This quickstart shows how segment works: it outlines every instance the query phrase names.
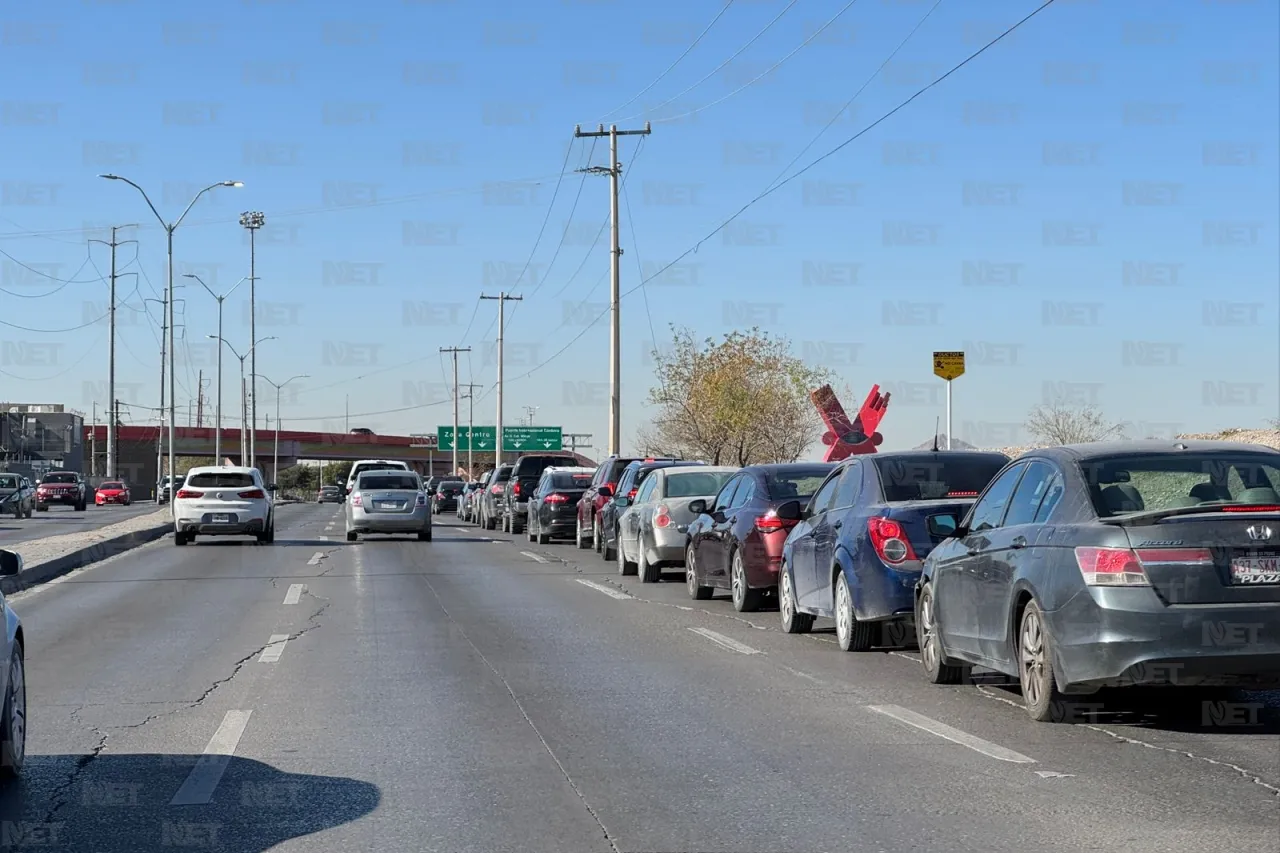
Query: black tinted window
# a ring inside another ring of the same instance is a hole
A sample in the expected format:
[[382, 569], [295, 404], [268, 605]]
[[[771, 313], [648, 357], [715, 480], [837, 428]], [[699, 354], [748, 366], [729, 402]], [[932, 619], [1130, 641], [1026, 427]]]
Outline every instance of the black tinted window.
[[252, 475], [244, 473], [226, 472], [217, 473], [192, 474], [187, 481], [188, 486], [194, 488], [250, 488], [255, 486]]
[[77, 476], [72, 473], [53, 473], [45, 476], [42, 483], [74, 483], [78, 482]]
[[821, 485], [834, 466], [828, 464], [769, 472], [765, 477], [769, 500], [783, 500], [798, 499], [803, 502], [808, 501]]
[[408, 475], [401, 475], [378, 473], [369, 473], [361, 476], [357, 487], [361, 490], [418, 490], [418, 482], [415, 477]]
[[504, 467], [496, 470], [494, 475], [490, 481], [492, 484], [496, 484], [508, 481], [510, 479], [512, 469], [509, 467]]
[[942, 454], [929, 454], [916, 457], [872, 458], [881, 482], [885, 501], [935, 500], [956, 497], [976, 497], [1008, 461], [1000, 456], [991, 458]]
[[98, 488], [102, 490], [122, 490], [124, 487], [123, 483], [119, 482], [103, 482]]
[[1032, 461], [1013, 494], [1003, 527], [1034, 523], [1038, 510], [1054, 477], [1055, 471], [1047, 462]]

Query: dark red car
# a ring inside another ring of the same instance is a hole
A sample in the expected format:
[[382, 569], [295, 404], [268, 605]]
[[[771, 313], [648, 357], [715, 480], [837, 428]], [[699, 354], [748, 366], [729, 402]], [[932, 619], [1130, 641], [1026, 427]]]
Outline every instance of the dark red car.
[[[710, 599], [716, 589], [730, 589], [736, 611], [745, 612], [758, 610], [765, 595], [776, 594], [783, 546], [795, 522], [779, 518], [776, 511], [779, 505], [792, 500], [807, 501], [835, 467], [836, 463], [791, 463], [747, 466], [727, 482], [710, 505], [702, 506], [700, 516], [689, 526], [686, 553], [686, 578], [690, 596], [697, 600]], [[689, 505], [691, 510], [698, 512], [700, 500]]]
[[87, 485], [81, 473], [69, 471], [60, 470], [46, 473], [40, 480], [36, 492], [36, 510], [42, 512], [48, 511], [49, 506], [56, 504], [71, 506], [77, 511], [85, 511], [87, 503]]

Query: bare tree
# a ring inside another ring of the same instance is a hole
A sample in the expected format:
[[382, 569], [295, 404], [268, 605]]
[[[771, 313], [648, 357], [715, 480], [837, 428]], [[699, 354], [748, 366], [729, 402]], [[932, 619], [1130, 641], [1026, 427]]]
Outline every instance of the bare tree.
[[1124, 437], [1124, 424], [1108, 421], [1096, 405], [1070, 406], [1058, 403], [1042, 403], [1032, 408], [1025, 425], [1028, 431], [1040, 441], [1053, 445], [1088, 443]]

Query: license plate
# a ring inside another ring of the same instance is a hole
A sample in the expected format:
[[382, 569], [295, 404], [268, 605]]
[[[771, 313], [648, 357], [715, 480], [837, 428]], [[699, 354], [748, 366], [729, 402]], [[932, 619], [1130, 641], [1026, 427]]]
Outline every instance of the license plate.
[[231, 519], [230, 514], [212, 514], [212, 523], [230, 523]]
[[385, 501], [375, 502], [375, 509], [391, 510], [399, 508], [399, 504], [395, 502]]
[[1280, 584], [1280, 557], [1262, 557], [1260, 558], [1233, 558], [1231, 562], [1231, 573], [1233, 583], [1237, 585], [1257, 585]]

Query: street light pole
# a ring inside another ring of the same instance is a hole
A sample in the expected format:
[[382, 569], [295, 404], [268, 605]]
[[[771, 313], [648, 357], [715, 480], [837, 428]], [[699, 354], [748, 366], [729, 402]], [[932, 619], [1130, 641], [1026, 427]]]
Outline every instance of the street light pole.
[[[222, 395], [222, 347], [218, 346], [217, 373], [216, 423], [215, 436], [215, 456], [217, 465], [222, 465]], [[202, 285], [216, 301], [218, 306], [218, 329], [217, 338], [220, 342], [223, 337], [223, 310], [225, 301], [246, 279], [242, 278], [226, 293], [220, 296], [213, 291], [198, 275], [185, 273], [184, 277], [192, 278]]]
[[273, 456], [273, 474], [271, 482], [278, 483], [278, 460], [280, 424], [280, 407], [281, 389], [294, 380], [310, 378], [308, 374], [293, 376], [281, 383], [275, 383], [266, 376], [254, 375], [255, 385], [258, 378], [265, 380], [276, 389], [276, 417]]
[[[249, 230], [250, 244], [250, 312], [251, 340], [256, 340], [256, 231], [265, 224], [265, 217], [262, 212], [250, 211], [240, 215], [239, 224]], [[256, 381], [251, 390], [250, 457], [250, 467], [256, 467]], [[251, 353], [250, 364], [250, 376], [256, 376], [256, 356]]]
[[[175, 344], [174, 319], [173, 234], [199, 199], [206, 193], [218, 187], [242, 187], [243, 183], [239, 181], [223, 181], [207, 186], [196, 194], [181, 215], [172, 223], [166, 222], [155, 207], [144, 190], [136, 183], [127, 178], [112, 174], [102, 174], [101, 178], [122, 181], [132, 186], [143, 196], [144, 200], [166, 232], [167, 242], [167, 283], [166, 288], [168, 329], [169, 391], [169, 419], [168, 428], [169, 450], [168, 456], [170, 477], [175, 476], [176, 460], [175, 424], [176, 420], [176, 364], [174, 350]], [[170, 503], [171, 515], [177, 515], [172, 499]]]
[[225, 344], [240, 361], [242, 409], [242, 415], [240, 431], [242, 448], [241, 453], [241, 465], [245, 466], [248, 450], [246, 442], [247, 435], [245, 422], [248, 414], [244, 368], [245, 359], [252, 355], [258, 344], [270, 340], [276, 340], [277, 336], [268, 336], [253, 342], [250, 347], [242, 357], [231, 343], [220, 336], [209, 335], [209, 339], [218, 339], [221, 344]]

